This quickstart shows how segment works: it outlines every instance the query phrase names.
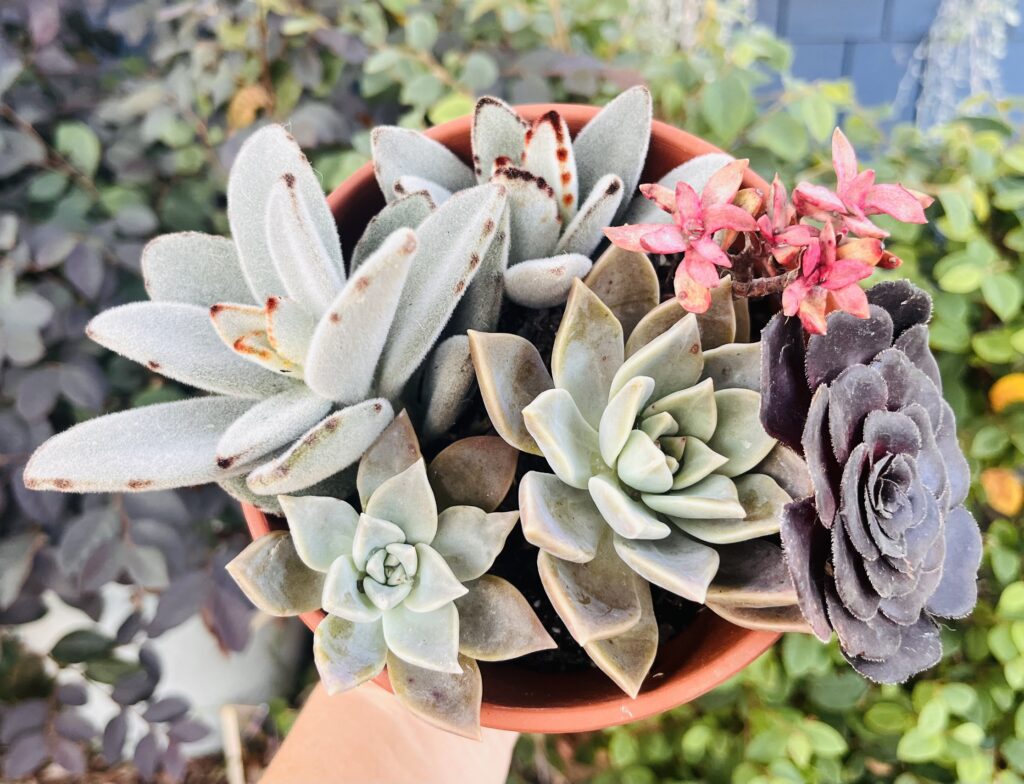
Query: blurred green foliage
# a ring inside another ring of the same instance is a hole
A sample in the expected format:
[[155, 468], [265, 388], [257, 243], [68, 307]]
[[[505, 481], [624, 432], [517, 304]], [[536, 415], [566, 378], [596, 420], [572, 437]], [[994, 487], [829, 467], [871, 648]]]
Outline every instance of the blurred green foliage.
[[[367, 159], [369, 128], [383, 121], [418, 127], [468, 113], [477, 94], [494, 93], [518, 103], [554, 100], [601, 103], [632, 83], [650, 84], [659, 117], [749, 159], [760, 174], [830, 181], [828, 142], [834, 124], [841, 124], [883, 181], [900, 181], [937, 195], [930, 226], [894, 226], [890, 248], [906, 261], [902, 271], [936, 295], [932, 339], [977, 481], [973, 499], [987, 541], [979, 607], [971, 618], [944, 631], [946, 656], [941, 666], [903, 687], [873, 687], [848, 670], [835, 648], [791, 635], [742, 674], [697, 702], [648, 721], [587, 735], [522, 739], [510, 777], [511, 782], [875, 782], [1024, 782], [1024, 597], [1020, 467], [1024, 450], [1024, 290], [1024, 145], [1020, 125], [999, 117], [966, 117], [928, 132], [886, 125], [879, 113], [862, 110], [848, 82], [802, 83], [788, 75], [791, 51], [768, 32], [745, 23], [740, 2], [710, 2], [693, 28], [675, 29], [655, 12], [668, 3], [621, 0], [481, 0], [350, 2], [271, 0], [91, 3], [55, 19], [51, 3], [14, 1], [0, 16], [0, 252], [14, 260], [19, 297], [35, 290], [70, 317], [40, 328], [46, 356], [32, 360], [33, 331], [13, 372], [0, 356], [0, 413], [23, 422], [32, 442], [98, 408], [81, 405], [67, 388], [46, 410], [16, 404], [18, 389], [32, 371], [78, 352], [101, 365], [111, 390], [99, 392], [103, 409], [172, 399], [177, 389], [80, 343], [81, 318], [113, 302], [138, 298], [137, 261], [141, 241], [164, 230], [225, 231], [223, 188], [229, 160], [250, 128], [267, 120], [288, 122], [330, 190]], [[69, 509], [34, 506], [14, 487], [21, 475], [7, 468], [15, 503], [0, 506], [3, 538], [41, 525], [55, 548]], [[18, 662], [17, 645], [4, 643], [4, 672], [17, 672]], [[1007, 117], [1020, 106], [1003, 103]], [[18, 464], [12, 453], [0, 465]]]

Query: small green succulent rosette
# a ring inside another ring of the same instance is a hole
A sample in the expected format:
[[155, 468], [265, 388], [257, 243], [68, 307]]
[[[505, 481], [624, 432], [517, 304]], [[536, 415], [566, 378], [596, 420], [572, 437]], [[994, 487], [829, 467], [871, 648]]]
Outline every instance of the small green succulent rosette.
[[[752, 628], [805, 629], [776, 539], [784, 505], [805, 494], [806, 468], [799, 458], [766, 433], [759, 420], [760, 345], [734, 342], [738, 324], [728, 283], [702, 321], [670, 301], [636, 321], [637, 302], [657, 302], [657, 281], [647, 257], [615, 249], [602, 258], [591, 277], [574, 284], [552, 350], [550, 375], [534, 345], [516, 335], [470, 333], [470, 343], [484, 402], [498, 433], [517, 449], [544, 456], [553, 473], [528, 472], [520, 482], [519, 497], [524, 535], [539, 548], [538, 567], [546, 592], [573, 637], [620, 687], [634, 697], [651, 665], [658, 643], [658, 628], [651, 609], [650, 583], [709, 607], [730, 620]], [[626, 336], [623, 323], [636, 326]]]
[[254, 604], [274, 615], [293, 615], [322, 608], [327, 614], [314, 633], [314, 659], [329, 693], [345, 691], [377, 676], [386, 665], [394, 693], [411, 711], [437, 726], [470, 737], [478, 737], [482, 686], [477, 660], [499, 661], [556, 646], [521, 593], [506, 580], [486, 574], [518, 519], [518, 512], [493, 512], [511, 486], [516, 464], [514, 451], [495, 437], [467, 438], [448, 447], [427, 467], [405, 414], [398, 418], [364, 457], [357, 476], [362, 513], [342, 499], [315, 496], [279, 497], [290, 531], [274, 532], [255, 541], [227, 567]]

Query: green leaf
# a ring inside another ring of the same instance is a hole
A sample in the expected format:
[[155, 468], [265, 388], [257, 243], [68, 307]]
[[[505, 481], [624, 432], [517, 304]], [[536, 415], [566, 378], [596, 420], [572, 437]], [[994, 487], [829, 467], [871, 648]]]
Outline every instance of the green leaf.
[[114, 657], [106, 657], [93, 660], [87, 662], [84, 671], [85, 676], [91, 680], [112, 685], [125, 676], [141, 669], [137, 663], [127, 661]]
[[475, 92], [482, 91], [494, 85], [500, 75], [499, 67], [491, 55], [480, 52], [473, 52], [467, 58], [463, 66], [460, 81]]
[[961, 683], [950, 683], [942, 687], [941, 697], [951, 711], [961, 716], [965, 716], [977, 705], [977, 693], [974, 688], [967, 684]]
[[616, 730], [612, 735], [608, 745], [609, 760], [615, 768], [624, 768], [639, 761], [639, 744], [637, 738], [627, 730]]
[[866, 725], [874, 731], [884, 735], [900, 734], [905, 730], [910, 722], [910, 715], [906, 709], [899, 705], [891, 702], [880, 702], [871, 706], [866, 713], [864, 719]]
[[918, 715], [917, 730], [925, 734], [937, 734], [945, 730], [948, 722], [948, 705], [940, 698], [929, 700]]
[[821, 92], [812, 92], [800, 101], [799, 107], [801, 115], [812, 137], [818, 141], [825, 141], [830, 137], [836, 125], [836, 109], [833, 103], [826, 99]]
[[981, 290], [986, 303], [1003, 322], [1008, 322], [1019, 314], [1024, 296], [1024, 288], [1018, 278], [1008, 273], [1000, 273], [985, 278], [981, 283]]
[[732, 72], [726, 76], [710, 83], [704, 90], [701, 97], [701, 111], [721, 145], [728, 145], [732, 143], [746, 124], [748, 117], [754, 110], [754, 103], [750, 90], [738, 74]]
[[94, 131], [84, 123], [76, 121], [59, 123], [55, 132], [55, 147], [73, 166], [86, 176], [91, 178], [97, 170], [101, 155], [101, 147], [100, 142]]
[[417, 13], [410, 16], [406, 22], [405, 35], [407, 44], [414, 49], [421, 51], [426, 51], [431, 49], [437, 41], [438, 33], [438, 24], [432, 16], [422, 13]]
[[1006, 364], [1012, 362], [1016, 357], [1016, 353], [1012, 343], [1010, 333], [1005, 330], [991, 330], [975, 334], [971, 341], [972, 347], [981, 359], [992, 364]]
[[924, 733], [916, 727], [907, 732], [900, 740], [897, 747], [897, 758], [906, 762], [924, 762], [936, 758], [941, 755], [945, 747], [945, 741], [942, 735]]
[[829, 649], [813, 636], [804, 634], [789, 634], [784, 637], [782, 645], [782, 662], [788, 675], [793, 678], [802, 677], [809, 674], [823, 674], [829, 671], [830, 666]]
[[438, 124], [470, 114], [473, 110], [475, 103], [472, 97], [462, 93], [450, 93], [435, 104], [428, 113], [428, 117], [431, 123]]
[[1003, 428], [993, 425], [986, 425], [978, 430], [971, 443], [970, 456], [980, 459], [987, 459], [996, 457], [1002, 453], [1010, 443], [1009, 437]]
[[1018, 656], [1019, 652], [1012, 638], [1009, 623], [999, 623], [988, 631], [986, 640], [989, 648], [993, 655], [999, 662], [1004, 664], [1010, 662]]
[[38, 203], [51, 202], [58, 198], [65, 190], [68, 184], [68, 179], [62, 172], [48, 171], [36, 175], [31, 181], [28, 188], [28, 196], [30, 201]]
[[1024, 172], [1024, 145], [1018, 144], [1007, 148], [1003, 153], [1003, 161], [1012, 168], [1020, 172]]
[[948, 188], [939, 192], [938, 197], [945, 213], [943, 224], [947, 235], [950, 239], [965, 241], [973, 236], [975, 230], [974, 219], [970, 203], [964, 194], [959, 190]]
[[753, 129], [750, 134], [751, 141], [765, 148], [783, 160], [793, 162], [803, 159], [807, 154], [809, 147], [806, 130], [798, 120], [787, 112], [777, 112], [770, 115]]
[[1019, 581], [1011, 584], [1004, 588], [998, 602], [996, 609], [997, 614], [1001, 618], [1009, 620], [1020, 620], [1024, 619], [1024, 581]]
[[54, 646], [50, 654], [58, 663], [63, 665], [83, 662], [103, 657], [109, 653], [114, 646], [114, 641], [110, 638], [88, 629], [82, 629], [70, 632], [60, 639]]
[[809, 739], [815, 754], [821, 757], [837, 757], [847, 753], [848, 745], [842, 734], [830, 725], [817, 720], [808, 719], [803, 722], [802, 727]]
[[992, 781], [994, 762], [990, 753], [979, 753], [956, 760], [957, 780], [963, 784], [986, 784]]

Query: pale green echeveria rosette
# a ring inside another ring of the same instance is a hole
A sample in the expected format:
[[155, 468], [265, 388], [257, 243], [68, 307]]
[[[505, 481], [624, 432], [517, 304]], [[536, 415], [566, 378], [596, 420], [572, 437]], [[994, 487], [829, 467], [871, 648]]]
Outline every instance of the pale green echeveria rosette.
[[293, 615], [322, 608], [327, 614], [314, 633], [314, 659], [329, 693], [345, 691], [377, 676], [386, 665], [395, 694], [411, 711], [439, 727], [474, 738], [478, 735], [482, 685], [477, 660], [500, 661], [555, 646], [521, 593], [507, 581], [487, 573], [518, 518], [518, 512], [494, 512], [513, 481], [516, 453], [495, 436], [464, 439], [449, 446], [427, 468], [408, 418], [402, 413], [361, 460], [358, 481], [362, 513], [341, 499], [313, 496], [279, 498], [290, 529], [257, 539], [227, 567], [254, 604], [275, 615]]
[[479, 99], [472, 120], [472, 168], [441, 144], [413, 130], [386, 126], [375, 129], [371, 137], [375, 174], [388, 201], [416, 192], [426, 193], [438, 204], [479, 183], [501, 183], [508, 191], [507, 215], [510, 237], [507, 267], [497, 275], [479, 277], [467, 299], [466, 327], [489, 332], [496, 326], [494, 304], [504, 294], [522, 306], [541, 308], [564, 304], [573, 280], [587, 274], [592, 265], [591, 257], [603, 239], [603, 228], [621, 221], [638, 186], [651, 134], [652, 104], [648, 89], [639, 85], [622, 93], [599, 112], [572, 138], [567, 124], [557, 111], [550, 111], [530, 123], [521, 118], [514, 108], [492, 96]]
[[[165, 235], [150, 242], [141, 255], [148, 300], [113, 308], [92, 319], [86, 333], [101, 345], [208, 395], [119, 413], [91, 420], [51, 439], [37, 451], [25, 473], [30, 488], [79, 492], [119, 492], [163, 489], [217, 481], [236, 498], [279, 513], [276, 495], [302, 493], [345, 495], [353, 486], [356, 462], [392, 420], [410, 380], [422, 364], [433, 367], [434, 393], [416, 407], [422, 421], [442, 428], [453, 419], [472, 372], [431, 352], [480, 268], [504, 264], [505, 240], [499, 228], [507, 197], [500, 184], [467, 189], [437, 208], [424, 193], [390, 203], [369, 225], [347, 265], [320, 180], [293, 139], [276, 124], [256, 131], [242, 146], [231, 169], [227, 189], [231, 239], [192, 232]], [[464, 333], [446, 340], [467, 343]]]
[[[651, 665], [658, 643], [657, 624], [651, 611], [650, 582], [689, 600], [704, 603], [731, 621], [753, 628], [804, 629], [777, 542], [782, 507], [805, 491], [806, 469], [799, 458], [765, 433], [758, 420], [760, 344], [735, 343], [737, 321], [728, 280], [717, 293], [711, 309], [700, 320], [671, 302], [636, 320], [637, 303], [657, 302], [657, 281], [647, 258], [616, 249], [603, 257], [586, 283], [575, 282], [552, 350], [550, 375], [535, 347], [523, 338], [505, 334], [469, 333], [478, 380], [491, 421], [504, 439], [520, 450], [544, 456], [553, 473], [528, 472], [520, 482], [520, 508], [525, 538], [540, 548], [538, 566], [546, 592], [573, 637], [622, 689], [634, 697]], [[630, 325], [628, 341], [622, 323]]]

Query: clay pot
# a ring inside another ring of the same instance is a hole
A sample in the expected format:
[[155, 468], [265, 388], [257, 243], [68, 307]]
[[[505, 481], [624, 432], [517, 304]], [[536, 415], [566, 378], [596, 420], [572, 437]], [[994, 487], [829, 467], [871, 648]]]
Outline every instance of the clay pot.
[[[522, 732], [563, 733], [596, 730], [656, 715], [699, 697], [746, 667], [780, 637], [777, 633], [742, 629], [705, 610], [682, 633], [662, 644], [649, 675], [637, 698], [632, 700], [598, 669], [572, 674], [540, 673], [514, 662], [480, 663], [484, 683], [481, 722], [485, 727]], [[368, 222], [385, 204], [369, 163], [358, 170], [327, 197], [347, 254]], [[656, 181], [674, 167], [698, 155], [720, 150], [707, 142], [664, 123], [655, 121], [642, 182]], [[471, 163], [470, 116], [442, 124], [427, 131], [427, 135], [444, 144], [466, 162]], [[575, 135], [599, 110], [591, 105], [540, 104], [516, 107], [523, 117], [530, 120], [557, 109]], [[254, 506], [242, 505], [251, 536], [258, 537], [271, 531], [271, 520]], [[768, 191], [768, 183], [748, 170], [743, 185]], [[301, 618], [311, 630], [323, 619], [323, 612], [306, 613]], [[391, 690], [386, 671], [374, 680], [379, 686]]]

